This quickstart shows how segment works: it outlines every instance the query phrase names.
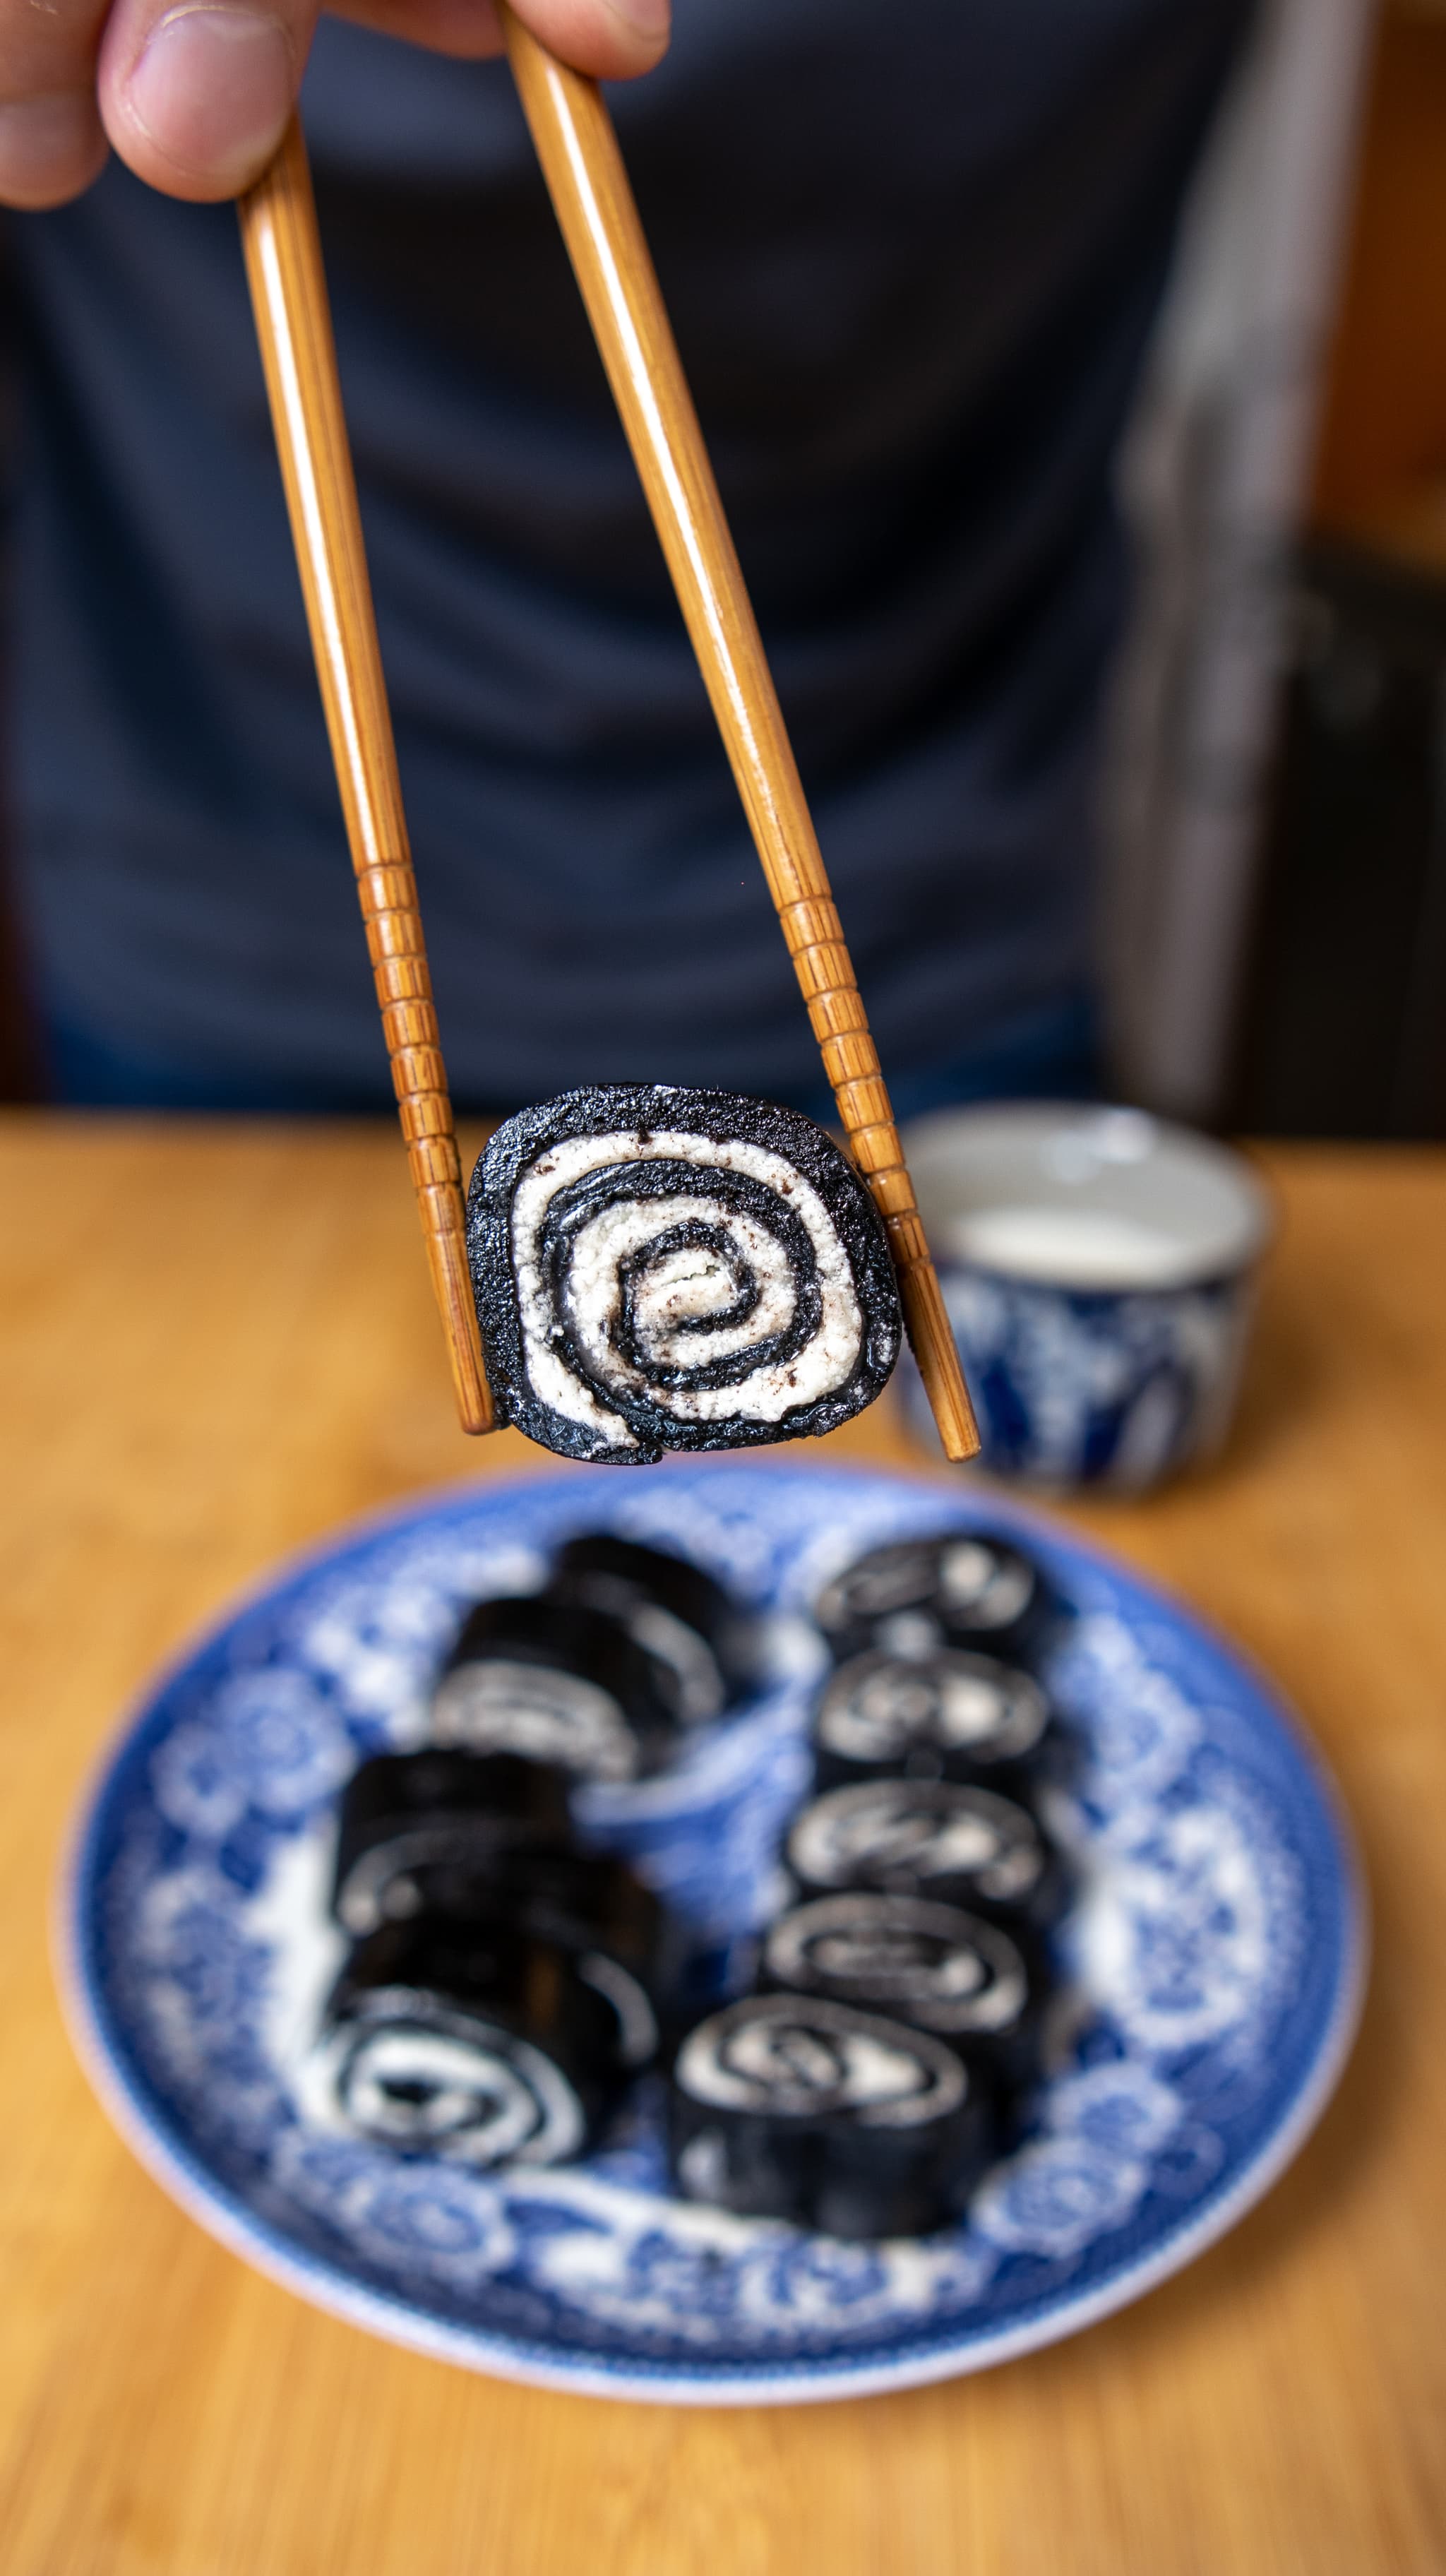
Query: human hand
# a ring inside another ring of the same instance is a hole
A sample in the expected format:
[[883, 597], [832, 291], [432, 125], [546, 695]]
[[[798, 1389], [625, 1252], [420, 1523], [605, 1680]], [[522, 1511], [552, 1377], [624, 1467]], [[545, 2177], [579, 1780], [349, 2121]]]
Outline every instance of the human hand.
[[[251, 183], [270, 159], [294, 104], [318, 14], [318, 0], [0, 0], [0, 204], [32, 209], [58, 205], [83, 191], [99, 173], [110, 145], [142, 179], [170, 195], [194, 201], [224, 200]], [[670, 0], [515, 0], [517, 15], [558, 55], [585, 73], [623, 79], [650, 69], [667, 47]], [[476, 58], [500, 52], [502, 39], [493, 0], [334, 0], [335, 14], [455, 57]]]

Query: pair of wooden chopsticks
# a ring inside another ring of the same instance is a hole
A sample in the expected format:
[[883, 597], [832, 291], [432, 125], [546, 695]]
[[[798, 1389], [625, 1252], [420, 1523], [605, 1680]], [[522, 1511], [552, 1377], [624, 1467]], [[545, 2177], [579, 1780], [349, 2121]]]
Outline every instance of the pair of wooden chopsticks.
[[[963, 1461], [979, 1448], [977, 1431], [870, 1031], [773, 684], [608, 113], [596, 83], [564, 67], [502, 6], [501, 13], [516, 84], [727, 751], [850, 1147], [887, 1225], [909, 1332], [947, 1458]], [[293, 119], [275, 162], [239, 205], [246, 262], [307, 613], [399, 1107], [464, 1429], [482, 1433], [493, 1423], [466, 1255], [460, 1167], [432, 997], [342, 407], [308, 164], [299, 122]]]

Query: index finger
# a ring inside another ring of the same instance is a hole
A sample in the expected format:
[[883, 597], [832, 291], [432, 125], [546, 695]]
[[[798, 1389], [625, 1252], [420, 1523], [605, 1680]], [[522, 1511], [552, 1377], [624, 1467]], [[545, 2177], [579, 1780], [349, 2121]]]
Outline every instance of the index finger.
[[[210, 201], [236, 194], [256, 178], [277, 147], [297, 94], [317, 16], [318, 0], [116, 0], [107, 19], [107, 0], [0, 0], [0, 203], [35, 209], [63, 202], [91, 183], [105, 159], [106, 136], [137, 175], [173, 196]], [[517, 0], [518, 12], [565, 61], [604, 77], [625, 78], [651, 67], [667, 45], [668, 0]], [[447, 53], [474, 55], [500, 50], [500, 30], [491, 0], [336, 0], [340, 14]]]

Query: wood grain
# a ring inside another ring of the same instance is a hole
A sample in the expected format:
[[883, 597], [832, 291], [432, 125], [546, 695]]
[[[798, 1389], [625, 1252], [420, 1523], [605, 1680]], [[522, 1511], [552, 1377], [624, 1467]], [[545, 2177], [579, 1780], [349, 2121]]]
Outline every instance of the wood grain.
[[243, 248], [297, 561], [374, 979], [436, 1302], [442, 1320], [461, 1423], [470, 1434], [491, 1430], [492, 1414], [469, 1270], [457, 1149], [406, 825], [338, 376], [310, 175], [300, 123], [293, 117], [275, 162], [239, 204]]
[[562, 65], [503, 5], [502, 18], [514, 77], [728, 756], [851, 1150], [868, 1182], [888, 1232], [908, 1328], [947, 1457], [961, 1461], [978, 1451], [978, 1435], [874, 1044], [780, 706], [609, 115], [596, 83]]
[[[74, 1797], [120, 1707], [182, 1635], [275, 1558], [355, 1511], [475, 1470], [552, 1468], [512, 1430], [469, 1450], [433, 1364], [430, 1309], [385, 1131], [56, 1120], [18, 1112], [0, 1120], [0, 1411], [8, 1440], [0, 1519], [5, 1797], [0, 1803], [0, 2562], [9, 2576], [816, 2576], [1439, 2576], [1446, 2563], [1446, 2341], [1439, 2282], [1446, 2209], [1446, 1984], [1441, 1965], [1441, 1853], [1446, 1841], [1446, 1317], [1446, 1154], [1296, 1151], [1271, 1156], [1287, 1224], [1264, 1304], [1239, 1435], [1218, 1468], [1150, 1503], [1070, 1513], [1231, 1631], [1291, 1693], [1343, 1784], [1374, 1884], [1378, 1952], [1362, 2040], [1324, 2126], [1261, 2208], [1185, 2274], [1086, 2336], [986, 2376], [894, 2398], [792, 2411], [674, 2413], [518, 2390], [407, 2356], [311, 2311], [212, 2244], [142, 2174], [97, 2110], [64, 2040], [46, 1961], [45, 1909]], [[886, 1399], [826, 1444], [838, 1456], [910, 1462]]]

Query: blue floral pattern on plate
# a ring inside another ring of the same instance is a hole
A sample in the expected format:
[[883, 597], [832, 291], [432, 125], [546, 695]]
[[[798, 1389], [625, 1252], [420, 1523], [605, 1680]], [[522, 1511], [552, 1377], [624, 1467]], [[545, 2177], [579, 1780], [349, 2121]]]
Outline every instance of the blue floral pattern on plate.
[[[1014, 1506], [929, 1480], [723, 1461], [617, 1475], [583, 1471], [451, 1491], [349, 1532], [274, 1578], [163, 1677], [108, 1758], [82, 1824], [66, 1897], [66, 1984], [75, 2034], [104, 2098], [139, 2153], [184, 2206], [238, 2252], [318, 2303], [414, 2346], [498, 2373], [587, 2391], [701, 2402], [806, 2399], [896, 2387], [985, 2365], [1067, 2334], [1189, 2261], [1267, 2187], [1318, 2116], [1348, 2051], [1365, 1969], [1363, 1910], [1344, 1828], [1326, 1783], [1278, 1702], [1215, 1638], [1128, 1571]], [[339, 1783], [366, 1752], [422, 1738], [428, 1680], [469, 1599], [540, 1583], [548, 1554], [570, 1531], [603, 1525], [690, 1552], [767, 1614], [770, 1663], [755, 1701], [701, 1735], [673, 1774], [591, 1794], [586, 1829], [636, 1859], [720, 1957], [770, 1910], [781, 1829], [806, 1780], [805, 1722], [823, 1655], [806, 1610], [827, 1575], [867, 1547], [917, 1531], [984, 1524], [1016, 1530], [1042, 1558], [1074, 1614], [1051, 1679], [1088, 1749], [1083, 1774], [1054, 1817], [1082, 1872], [1048, 2080], [1024, 2143], [986, 2178], [963, 2226], [928, 2240], [852, 2246], [674, 2200], [666, 2182], [658, 2079], [645, 2081], [600, 2152], [576, 2167], [485, 2175], [344, 2141], [306, 2125], [289, 2074], [336, 1963], [324, 1907], [330, 1817]]]

